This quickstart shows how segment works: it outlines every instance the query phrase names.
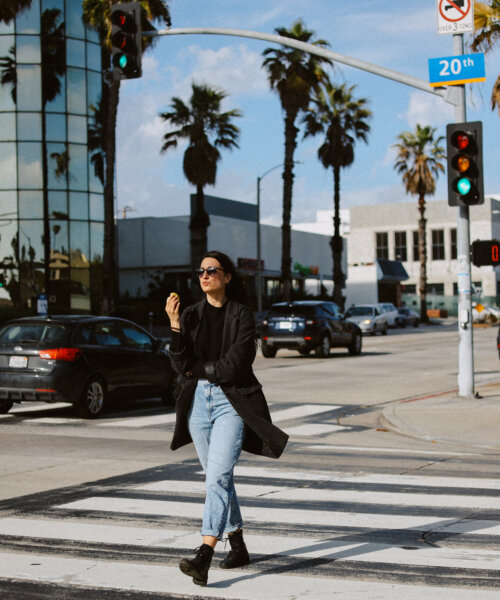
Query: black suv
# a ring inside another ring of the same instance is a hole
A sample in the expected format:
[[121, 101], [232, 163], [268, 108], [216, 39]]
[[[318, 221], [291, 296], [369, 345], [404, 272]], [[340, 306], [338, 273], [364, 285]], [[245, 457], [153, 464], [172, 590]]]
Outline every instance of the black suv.
[[362, 348], [362, 334], [360, 328], [354, 323], [348, 321], [335, 303], [326, 301], [298, 301], [290, 303], [278, 303], [273, 305], [262, 322], [261, 331], [261, 347], [263, 356], [267, 358], [273, 358], [279, 348], [296, 349], [300, 354], [307, 355], [314, 349], [317, 356], [322, 357], [328, 357], [331, 347], [346, 347], [351, 355], [360, 355]]

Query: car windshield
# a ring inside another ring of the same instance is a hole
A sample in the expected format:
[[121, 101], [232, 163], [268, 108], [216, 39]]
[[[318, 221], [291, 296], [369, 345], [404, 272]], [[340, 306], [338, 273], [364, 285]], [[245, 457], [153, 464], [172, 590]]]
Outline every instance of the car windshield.
[[269, 312], [268, 318], [299, 317], [308, 318], [315, 316], [314, 306], [291, 306], [285, 305], [283, 306], [273, 306]]
[[347, 312], [347, 316], [371, 316], [372, 314], [373, 309], [371, 307], [367, 307], [359, 306], [360, 307], [355, 307], [349, 308]]
[[0, 343], [8, 344], [9, 343], [33, 342], [40, 343], [56, 343], [64, 337], [65, 327], [61, 325], [40, 323], [15, 323], [7, 325], [0, 329]]

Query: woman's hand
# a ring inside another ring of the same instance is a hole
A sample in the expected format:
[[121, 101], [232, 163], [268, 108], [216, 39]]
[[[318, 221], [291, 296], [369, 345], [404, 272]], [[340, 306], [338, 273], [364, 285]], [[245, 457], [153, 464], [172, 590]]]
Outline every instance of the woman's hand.
[[170, 324], [171, 328], [180, 329], [180, 298], [178, 294], [174, 292], [172, 292], [167, 299], [166, 303], [165, 310], [170, 320]]

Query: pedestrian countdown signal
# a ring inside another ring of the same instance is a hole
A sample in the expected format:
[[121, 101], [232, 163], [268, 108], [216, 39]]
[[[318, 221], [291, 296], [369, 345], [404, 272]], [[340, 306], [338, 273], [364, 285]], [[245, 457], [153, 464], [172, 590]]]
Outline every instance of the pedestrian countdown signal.
[[496, 266], [500, 265], [500, 242], [496, 240], [477, 240], [472, 243], [472, 263], [476, 266]]

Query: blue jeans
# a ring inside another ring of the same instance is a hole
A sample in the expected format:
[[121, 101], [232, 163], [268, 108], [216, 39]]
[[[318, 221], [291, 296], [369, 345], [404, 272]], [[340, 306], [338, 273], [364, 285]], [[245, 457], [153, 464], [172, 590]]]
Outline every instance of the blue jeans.
[[244, 423], [231, 404], [220, 387], [205, 380], [199, 380], [189, 414], [188, 425], [206, 480], [206, 496], [201, 534], [221, 538], [224, 533], [231, 533], [242, 527], [242, 520], [233, 480], [233, 470], [241, 451], [244, 434]]

